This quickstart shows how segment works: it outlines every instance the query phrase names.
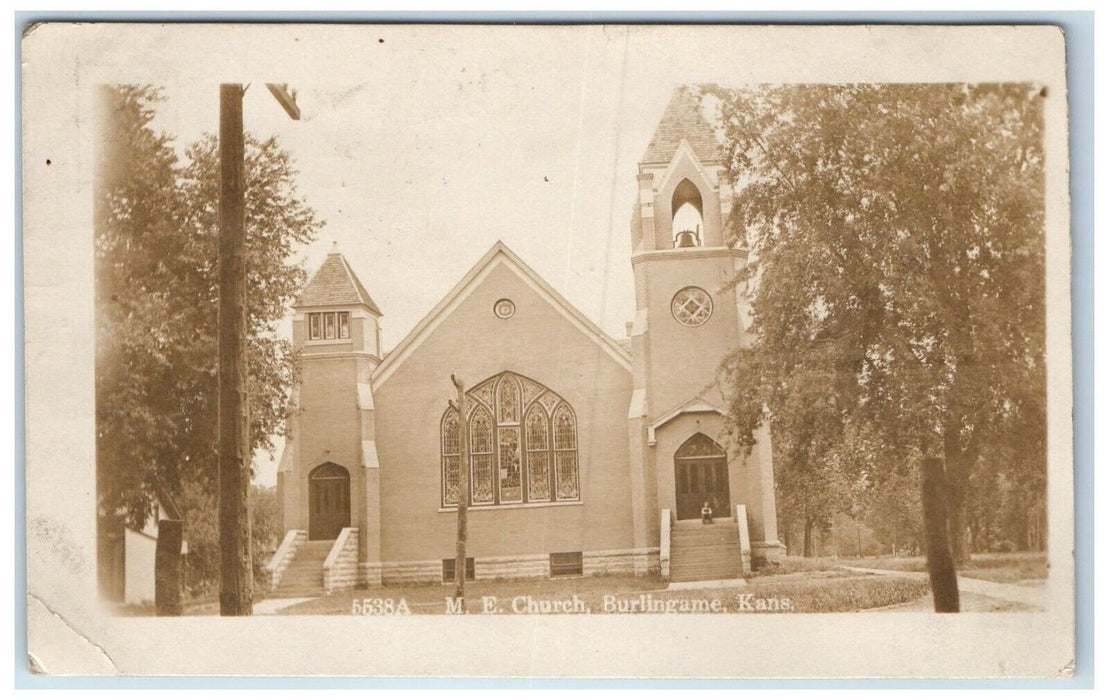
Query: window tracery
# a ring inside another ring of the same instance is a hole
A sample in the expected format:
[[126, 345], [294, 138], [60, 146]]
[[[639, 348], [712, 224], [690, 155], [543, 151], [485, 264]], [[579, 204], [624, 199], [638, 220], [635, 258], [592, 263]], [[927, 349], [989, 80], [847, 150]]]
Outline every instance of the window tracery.
[[[536, 382], [510, 372], [505, 372], [480, 383], [467, 393], [473, 400], [469, 421], [471, 485], [470, 503], [480, 505], [536, 503], [579, 500], [580, 496], [576, 416], [569, 404], [557, 394]], [[460, 424], [458, 412], [448, 408], [441, 421], [441, 465], [442, 503], [446, 506], [457, 505], [459, 496]]]

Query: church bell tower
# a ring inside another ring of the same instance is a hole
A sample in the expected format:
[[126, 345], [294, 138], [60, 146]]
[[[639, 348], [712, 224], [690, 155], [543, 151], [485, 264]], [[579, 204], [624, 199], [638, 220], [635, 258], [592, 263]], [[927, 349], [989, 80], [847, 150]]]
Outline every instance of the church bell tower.
[[[703, 112], [701, 101], [688, 87], [675, 90], [638, 166], [638, 196], [631, 223], [632, 263], [635, 283], [636, 315], [629, 332], [633, 358], [634, 390], [628, 413], [633, 467], [633, 490], [642, 490], [643, 513], [636, 516], [635, 533], [646, 547], [658, 542], [661, 509], [668, 509], [675, 520], [699, 519], [703, 503], [710, 503], [717, 518], [735, 517], [737, 504], [747, 509], [753, 556], [771, 560], [779, 556], [769, 436], [765, 434], [749, 456], [729, 444], [726, 427], [726, 389], [717, 382], [720, 365], [728, 354], [749, 344], [749, 308], [744, 286], [730, 284], [747, 263], [747, 249], [727, 241], [724, 230], [734, 196], [721, 144]], [[634, 473], [639, 463], [643, 465], [643, 475]]]

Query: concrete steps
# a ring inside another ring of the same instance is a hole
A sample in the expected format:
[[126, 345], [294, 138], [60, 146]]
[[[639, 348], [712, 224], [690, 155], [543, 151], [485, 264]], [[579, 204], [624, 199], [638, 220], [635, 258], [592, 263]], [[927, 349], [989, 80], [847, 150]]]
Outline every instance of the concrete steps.
[[270, 594], [270, 598], [304, 598], [319, 597], [324, 594], [323, 583], [323, 564], [334, 544], [332, 540], [307, 541], [297, 549], [296, 554], [281, 578], [278, 588]]
[[739, 537], [733, 518], [716, 519], [711, 525], [695, 521], [678, 521], [671, 530], [670, 580], [675, 582], [739, 578], [744, 574], [739, 546]]

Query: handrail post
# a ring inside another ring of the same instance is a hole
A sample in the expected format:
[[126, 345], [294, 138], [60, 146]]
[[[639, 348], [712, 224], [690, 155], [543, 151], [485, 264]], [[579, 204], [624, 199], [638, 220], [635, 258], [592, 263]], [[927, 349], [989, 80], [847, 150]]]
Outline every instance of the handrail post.
[[736, 504], [735, 509], [735, 515], [738, 532], [740, 554], [742, 565], [742, 572], [744, 576], [748, 576], [751, 572], [752, 567], [751, 544], [749, 533], [747, 517], [747, 510], [745, 504]]
[[662, 508], [660, 516], [660, 576], [663, 581], [668, 581], [670, 576], [670, 556], [671, 544], [670, 539], [671, 519], [671, 510]]

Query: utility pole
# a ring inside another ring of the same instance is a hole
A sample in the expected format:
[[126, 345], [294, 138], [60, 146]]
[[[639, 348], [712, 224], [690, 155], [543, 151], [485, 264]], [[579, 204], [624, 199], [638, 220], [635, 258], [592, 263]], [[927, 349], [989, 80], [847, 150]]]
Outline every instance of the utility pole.
[[[253, 586], [249, 497], [251, 462], [246, 344], [245, 182], [244, 166], [243, 97], [246, 90], [240, 83], [220, 84], [220, 128], [219, 143], [221, 172], [219, 234], [218, 424], [219, 428], [218, 459], [220, 550], [220, 614], [224, 616], [252, 615], [253, 609]], [[286, 86], [266, 84], [292, 119], [300, 119], [300, 112]]]
[[465, 612], [465, 599], [464, 595], [466, 568], [467, 514], [469, 491], [469, 472], [470, 450], [465, 387], [461, 378], [452, 373], [451, 379], [456, 391], [456, 398], [453, 404], [459, 415], [459, 491], [457, 511], [457, 544], [455, 564], [455, 598]]

